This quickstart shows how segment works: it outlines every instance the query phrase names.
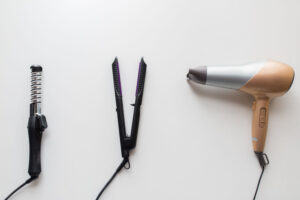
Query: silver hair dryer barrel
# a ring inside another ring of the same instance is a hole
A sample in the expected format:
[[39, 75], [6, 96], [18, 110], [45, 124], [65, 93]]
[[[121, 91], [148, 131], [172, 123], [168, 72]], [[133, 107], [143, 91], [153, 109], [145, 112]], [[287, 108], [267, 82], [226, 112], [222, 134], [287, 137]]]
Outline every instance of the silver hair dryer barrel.
[[247, 83], [260, 69], [264, 66], [265, 62], [260, 62], [258, 63], [253, 63], [244, 65], [228, 66], [203, 66], [195, 68], [189, 70], [187, 77], [191, 80], [198, 83], [213, 86], [232, 89], [239, 89]]

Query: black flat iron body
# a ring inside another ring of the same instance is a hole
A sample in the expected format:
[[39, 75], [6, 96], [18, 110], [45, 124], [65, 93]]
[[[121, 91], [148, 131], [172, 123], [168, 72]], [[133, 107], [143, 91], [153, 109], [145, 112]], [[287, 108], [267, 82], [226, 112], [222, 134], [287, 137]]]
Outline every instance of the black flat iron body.
[[113, 63], [112, 66], [114, 84], [115, 94], [116, 103], [117, 109], [116, 108], [118, 119], [120, 140], [122, 155], [123, 158], [129, 158], [129, 151], [135, 148], [137, 140], [138, 131], [140, 115], [140, 109], [142, 102], [144, 87], [147, 66], [142, 57], [139, 65], [139, 69], [136, 90], [136, 94], [135, 103], [131, 105], [134, 106], [134, 111], [132, 124], [131, 135], [127, 137], [125, 122], [123, 105], [122, 94], [122, 90], [120, 77], [120, 73], [118, 59], [116, 58]]
[[118, 120], [119, 131], [121, 150], [121, 152], [123, 159], [122, 161], [112, 176], [106, 184], [98, 195], [96, 200], [98, 200], [105, 190], [115, 177], [121, 170], [123, 168], [128, 169], [130, 168], [130, 164], [129, 160], [130, 150], [134, 149], [136, 145], [137, 140], [139, 123], [140, 115], [140, 108], [142, 104], [142, 100], [143, 96], [147, 65], [142, 58], [139, 65], [139, 69], [137, 82], [135, 98], [135, 103], [131, 105], [134, 106], [133, 120], [132, 122], [131, 135], [127, 137], [126, 130], [123, 105], [122, 95], [122, 91], [120, 75], [119, 63], [116, 57], [113, 63], [112, 68], [114, 85], [116, 104], [116, 108]]

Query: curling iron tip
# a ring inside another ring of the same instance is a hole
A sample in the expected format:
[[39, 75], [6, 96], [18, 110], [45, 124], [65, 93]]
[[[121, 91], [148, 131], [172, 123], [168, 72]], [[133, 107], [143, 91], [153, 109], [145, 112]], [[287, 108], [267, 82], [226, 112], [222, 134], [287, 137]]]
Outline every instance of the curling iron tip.
[[32, 72], [42, 72], [43, 71], [41, 66], [39, 65], [33, 65], [29, 68], [31, 68]]

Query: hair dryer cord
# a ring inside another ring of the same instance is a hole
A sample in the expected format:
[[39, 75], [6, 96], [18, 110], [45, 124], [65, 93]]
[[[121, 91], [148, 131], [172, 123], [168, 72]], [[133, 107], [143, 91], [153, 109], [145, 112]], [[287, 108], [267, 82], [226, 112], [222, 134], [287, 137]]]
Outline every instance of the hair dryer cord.
[[254, 200], [256, 199], [256, 197], [260, 184], [263, 174], [264, 174], [265, 166], [263, 166], [262, 169], [259, 179], [256, 189], [253, 199]]

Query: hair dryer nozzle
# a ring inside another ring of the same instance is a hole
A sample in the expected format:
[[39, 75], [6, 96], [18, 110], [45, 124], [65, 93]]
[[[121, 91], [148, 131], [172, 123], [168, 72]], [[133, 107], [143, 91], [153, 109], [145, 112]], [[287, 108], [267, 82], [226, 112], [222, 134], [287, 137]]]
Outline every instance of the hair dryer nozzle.
[[187, 77], [188, 79], [201, 84], [206, 84], [207, 78], [207, 67], [205, 66], [201, 66], [193, 69], [190, 69], [188, 75], [187, 73]]

